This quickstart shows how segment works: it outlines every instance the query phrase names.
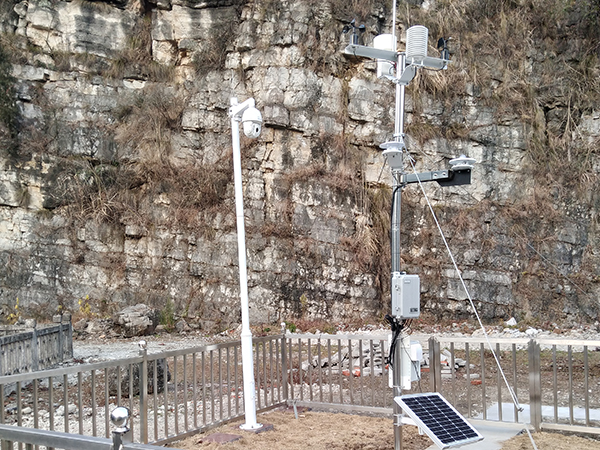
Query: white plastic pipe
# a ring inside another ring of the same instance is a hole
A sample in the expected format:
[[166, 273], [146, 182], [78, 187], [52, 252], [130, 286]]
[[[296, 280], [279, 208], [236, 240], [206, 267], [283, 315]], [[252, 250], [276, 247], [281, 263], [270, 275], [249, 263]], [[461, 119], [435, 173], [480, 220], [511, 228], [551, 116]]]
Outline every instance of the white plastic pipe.
[[[232, 114], [231, 118], [235, 193], [238, 248], [240, 295], [242, 323], [241, 341], [243, 376], [243, 388], [245, 419], [245, 423], [240, 426], [241, 429], [250, 430], [261, 428], [263, 424], [258, 424], [256, 418], [256, 398], [252, 344], [252, 335], [249, 324], [249, 308], [247, 278], [247, 260], [245, 240], [245, 229], [243, 199], [240, 141], [240, 131], [239, 126], [241, 111], [240, 114]], [[238, 106], [237, 99], [231, 98], [231, 106]]]

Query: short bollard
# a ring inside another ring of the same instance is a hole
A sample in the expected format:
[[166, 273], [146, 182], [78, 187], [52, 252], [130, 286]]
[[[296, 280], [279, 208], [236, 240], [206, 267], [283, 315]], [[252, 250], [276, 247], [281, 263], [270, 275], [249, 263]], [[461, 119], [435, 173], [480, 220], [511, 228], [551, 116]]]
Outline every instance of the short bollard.
[[127, 425], [130, 416], [130, 412], [128, 408], [120, 406], [114, 409], [111, 413], [110, 418], [113, 425], [117, 428], [112, 432], [113, 440], [113, 450], [121, 450], [123, 447], [123, 442], [127, 442], [131, 441], [128, 438], [129, 429]]

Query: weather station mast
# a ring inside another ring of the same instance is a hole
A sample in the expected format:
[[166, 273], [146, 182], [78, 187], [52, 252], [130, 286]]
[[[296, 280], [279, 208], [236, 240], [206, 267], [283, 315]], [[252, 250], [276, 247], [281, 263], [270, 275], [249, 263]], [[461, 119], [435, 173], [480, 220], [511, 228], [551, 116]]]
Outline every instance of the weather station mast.
[[[416, 425], [423, 431], [441, 448], [457, 447], [484, 439], [439, 393], [402, 395], [402, 390], [411, 390], [411, 382], [420, 379], [420, 362], [422, 351], [420, 344], [411, 342], [406, 331], [411, 320], [420, 317], [420, 276], [403, 272], [401, 266], [400, 236], [401, 224], [401, 193], [408, 184], [436, 181], [440, 186], [454, 186], [470, 184], [475, 159], [462, 155], [449, 161], [451, 168], [419, 173], [406, 173], [404, 169], [404, 154], [409, 155], [405, 143], [404, 123], [405, 107], [405, 88], [415, 77], [419, 69], [446, 70], [449, 63], [448, 39], [442, 38], [438, 41], [438, 48], [441, 52], [440, 57], [428, 57], [428, 29], [421, 25], [412, 26], [406, 31], [406, 50], [400, 53], [396, 48], [396, 1], [393, 0], [392, 34], [380, 34], [373, 39], [373, 47], [359, 45], [359, 35], [365, 32], [365, 25], [357, 26], [354, 20], [343, 28], [343, 33], [350, 33], [350, 41], [344, 50], [345, 55], [377, 60], [377, 77], [395, 83], [395, 122], [393, 140], [380, 144], [384, 159], [390, 168], [392, 178], [391, 243], [391, 314], [385, 316], [393, 329], [389, 352], [391, 386], [394, 392], [394, 450], [402, 450], [402, 425], [407, 424]], [[435, 424], [431, 423], [432, 410], [443, 412], [444, 419], [437, 419]]]

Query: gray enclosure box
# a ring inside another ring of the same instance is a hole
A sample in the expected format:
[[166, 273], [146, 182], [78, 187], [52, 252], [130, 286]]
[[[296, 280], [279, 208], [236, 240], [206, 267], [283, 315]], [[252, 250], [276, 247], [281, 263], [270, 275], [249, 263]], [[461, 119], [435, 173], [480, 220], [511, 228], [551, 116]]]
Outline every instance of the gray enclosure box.
[[418, 275], [409, 275], [396, 272], [392, 277], [391, 291], [392, 301], [392, 316], [403, 319], [418, 318], [420, 315], [420, 280]]

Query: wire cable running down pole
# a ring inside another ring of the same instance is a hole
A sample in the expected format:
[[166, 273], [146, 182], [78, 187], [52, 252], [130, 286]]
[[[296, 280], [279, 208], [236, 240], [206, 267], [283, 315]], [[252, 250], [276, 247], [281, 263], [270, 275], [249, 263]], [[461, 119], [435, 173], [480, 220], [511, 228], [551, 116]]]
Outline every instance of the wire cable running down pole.
[[455, 270], [459, 277], [460, 281], [484, 335], [487, 344], [492, 353], [498, 368], [501, 374], [505, 384], [511, 396], [513, 403], [521, 413], [523, 408], [520, 404], [517, 397], [509, 383], [502, 368], [498, 357], [491, 343], [487, 332], [478, 313], [471, 296], [456, 262], [453, 254], [446, 239], [443, 231], [422, 183], [416, 171], [413, 158], [409, 154], [407, 155], [414, 173], [417, 177], [419, 185], [426, 201], [445, 246]]

